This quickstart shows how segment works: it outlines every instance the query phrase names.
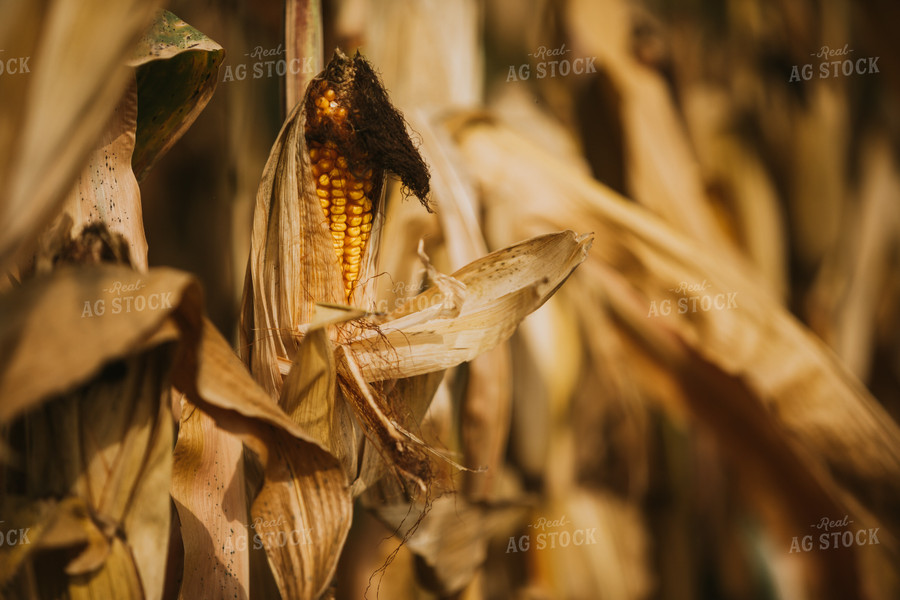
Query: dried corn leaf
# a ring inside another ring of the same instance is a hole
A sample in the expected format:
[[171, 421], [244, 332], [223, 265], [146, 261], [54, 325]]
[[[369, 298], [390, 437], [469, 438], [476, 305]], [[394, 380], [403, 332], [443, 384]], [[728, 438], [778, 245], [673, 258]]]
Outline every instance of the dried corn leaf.
[[240, 439], [219, 427], [211, 417], [185, 400], [173, 457], [171, 494], [178, 511], [181, 535], [184, 547], [184, 565], [180, 597], [191, 598], [211, 595], [233, 598], [250, 598], [249, 549], [255, 541], [249, 537], [249, 515]]
[[363, 334], [346, 345], [359, 363], [364, 378], [369, 381], [412, 376], [447, 368], [472, 359], [508, 338], [519, 321], [546, 301], [585, 258], [593, 237], [589, 235], [577, 235], [570, 231], [536, 237], [488, 255], [455, 272], [451, 278], [464, 286], [464, 297], [447, 293], [438, 286], [412, 298], [390, 315], [377, 332]]
[[677, 230], [720, 250], [730, 248], [707, 202], [699, 169], [666, 83], [660, 75], [639, 62], [632, 52], [631, 32], [635, 26], [633, 9], [625, 0], [616, 0], [604, 3], [576, 0], [566, 6], [564, 20], [572, 48], [578, 55], [596, 58], [599, 67], [608, 73], [619, 96], [624, 145], [627, 150], [626, 177], [629, 196], [663, 218]]
[[[136, 84], [132, 78], [98, 143], [98, 147], [91, 155], [87, 165], [79, 176], [67, 197], [66, 202], [54, 228], [58, 230], [60, 226], [59, 220], [68, 215], [75, 225], [70, 234], [74, 238], [80, 236], [84, 228], [98, 222], [104, 223], [109, 231], [123, 236], [128, 243], [130, 263], [139, 271], [147, 271], [147, 242], [144, 232], [140, 192], [132, 167], [138, 109], [138, 93]], [[55, 230], [51, 235], [59, 235]]]
[[348, 408], [344, 402], [336, 402], [336, 369], [333, 346], [327, 334], [326, 326], [340, 323], [360, 317], [364, 312], [346, 307], [330, 307], [318, 305], [313, 322], [303, 327], [307, 332], [300, 345], [284, 381], [279, 406], [310, 436], [315, 439], [341, 461], [349, 480], [355, 478], [357, 472], [358, 448], [358, 435]]
[[[803, 457], [806, 468], [816, 471], [824, 488], [833, 494], [842, 489], [853, 494], [884, 523], [893, 522], [887, 499], [900, 497], [896, 482], [900, 473], [900, 432], [889, 416], [829, 351], [756, 284], [745, 265], [724, 255], [712, 256], [634, 206], [512, 134], [479, 120], [458, 133], [466, 157], [498, 214], [514, 205], [530, 227], [564, 227], [574, 223], [595, 228], [600, 245], [585, 266], [593, 279], [578, 282], [586, 287], [603, 286], [618, 318], [626, 318], [630, 328], [645, 334], [662, 329], [669, 331], [711, 363], [746, 382], [766, 407], [769, 417], [790, 436], [792, 449]], [[652, 303], [668, 299], [675, 307], [679, 297], [671, 292], [682, 283], [699, 284], [705, 281], [713, 293], [732, 294], [731, 310], [700, 310], [654, 316]], [[558, 202], [551, 213], [542, 201], [547, 190], [553, 190]], [[827, 468], [836, 478], [825, 475]]]
[[89, 380], [109, 361], [132, 353], [143, 344], [157, 343], [177, 338], [177, 331], [168, 323], [172, 313], [186, 303], [199, 305], [199, 287], [189, 275], [169, 269], [159, 268], [147, 273], [138, 273], [124, 266], [62, 268], [51, 276], [39, 276], [0, 297], [0, 314], [5, 315], [0, 324], [3, 355], [0, 361], [0, 422], [4, 422], [36, 406], [49, 397], [61, 394]]
[[[379, 394], [363, 382], [354, 361], [357, 373], [348, 373], [353, 380], [352, 384], [345, 378], [342, 383], [350, 390], [343, 397], [348, 398], [357, 419], [365, 425], [364, 431], [367, 435], [360, 445], [362, 449], [358, 472], [352, 483], [352, 495], [356, 497], [373, 488], [363, 499], [372, 507], [382, 502], [399, 503], [407, 500], [410, 495], [405, 480], [382, 476], [399, 465], [407, 465], [408, 470], [412, 463], [411, 456], [417, 461], [412, 470], [404, 473], [420, 480], [432, 474], [433, 467], [425, 467], [430, 457], [426, 456], [433, 444], [412, 433], [419, 430], [423, 419], [444, 377], [444, 371], [438, 371], [389, 383], [387, 393]], [[347, 373], [350, 367], [342, 367]]]
[[221, 46], [168, 11], [162, 11], [131, 52], [129, 64], [136, 68], [139, 103], [136, 140], [132, 165], [138, 180], [142, 180], [158, 159], [171, 148], [191, 125], [212, 97], [218, 78], [218, 70], [225, 53]]
[[330, 583], [336, 569], [339, 556], [350, 527], [352, 506], [343, 472], [334, 457], [324, 452], [310, 452], [306, 445], [297, 443], [287, 436], [279, 436], [274, 443], [282, 461], [270, 461], [263, 487], [253, 504], [252, 513], [258, 534], [263, 537], [263, 543], [281, 595], [285, 598], [315, 599], [320, 597]]
[[[162, 597], [170, 511], [167, 487], [171, 468], [172, 426], [169, 408], [167, 375], [174, 355], [172, 345], [164, 343], [166, 336], [157, 336], [155, 340], [140, 340], [151, 348], [117, 357], [87, 383], [64, 393], [61, 397], [46, 399], [43, 405], [25, 414], [21, 422], [12, 424], [13, 440], [21, 426], [26, 444], [21, 448], [25, 462], [8, 467], [6, 495], [32, 499], [76, 497], [84, 501], [97, 532], [89, 533], [86, 547], [76, 548], [61, 565], [72, 579], [61, 578], [60, 564], [38, 553], [18, 584], [19, 589], [35, 576], [42, 587], [46, 581], [69, 588], [71, 594], [84, 593], [103, 595], [106, 587], [116, 588], [128, 580], [129, 589], [136, 586], [146, 598]], [[25, 478], [21, 485], [14, 475], [20, 467]], [[45, 589], [41, 595], [53, 594]]]
[[[210, 324], [205, 323], [196, 362], [184, 361], [176, 380], [176, 385], [217, 422], [217, 426], [238, 436], [261, 462], [266, 476], [261, 490], [253, 503], [251, 516], [254, 527], [253, 543], [264, 548], [282, 596], [294, 598], [317, 598], [329, 583], [336, 567], [340, 549], [349, 530], [351, 502], [346, 478], [341, 463], [281, 410], [252, 378], [225, 340]], [[192, 585], [200, 586], [205, 578], [213, 577], [219, 567], [214, 555], [204, 554], [201, 570], [184, 575], [201, 579]], [[205, 528], [224, 531], [223, 523], [204, 523]]]
[[15, 253], [22, 251], [27, 256], [40, 231], [55, 215], [74, 177], [82, 168], [127, 84], [129, 71], [120, 60], [150, 23], [158, 3], [128, 1], [114, 4], [92, 0], [75, 4], [63, 2], [8, 2], [3, 4], [0, 20], [5, 24], [0, 42], [4, 50], [31, 61], [22, 77], [3, 77], [3, 101], [0, 111], [0, 182], [0, 219], [4, 231], [0, 244], [0, 264], [7, 268]]

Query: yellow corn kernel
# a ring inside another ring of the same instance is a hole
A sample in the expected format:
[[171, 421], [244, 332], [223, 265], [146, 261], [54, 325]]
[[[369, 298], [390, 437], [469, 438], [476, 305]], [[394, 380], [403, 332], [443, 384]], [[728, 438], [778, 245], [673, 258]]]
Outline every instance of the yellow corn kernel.
[[[357, 163], [351, 165], [348, 157], [340, 154], [335, 140], [317, 141], [308, 139], [309, 156], [317, 194], [331, 234], [335, 255], [341, 266], [346, 295], [348, 300], [359, 279], [362, 260], [371, 231], [373, 204], [368, 196], [374, 188], [372, 168]], [[342, 106], [333, 89], [326, 89], [314, 101], [319, 117], [339, 121], [347, 117], [347, 108]]]

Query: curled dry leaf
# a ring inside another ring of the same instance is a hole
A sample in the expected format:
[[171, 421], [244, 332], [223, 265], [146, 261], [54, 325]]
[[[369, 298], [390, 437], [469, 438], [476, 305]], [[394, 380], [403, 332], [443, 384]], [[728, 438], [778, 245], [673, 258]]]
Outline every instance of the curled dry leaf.
[[[142, 177], [161, 154], [174, 144], [206, 105], [215, 87], [215, 74], [225, 51], [170, 13], [163, 12], [133, 50], [131, 64], [135, 69], [95, 148], [70, 192], [50, 231], [59, 230], [64, 213], [69, 215], [74, 225], [70, 236], [78, 237], [83, 227], [96, 222], [104, 222], [109, 230], [123, 235], [129, 245], [131, 263], [140, 271], [147, 271], [147, 243], [144, 231], [140, 192], [134, 169]], [[28, 272], [29, 256], [22, 256], [20, 268]], [[170, 82], [178, 82], [178, 88]]]
[[[458, 270], [450, 277], [463, 285], [465, 296], [461, 303], [436, 286], [410, 299], [386, 319], [376, 331], [363, 333], [346, 345], [361, 366], [363, 377], [370, 381], [408, 377], [443, 369], [470, 360], [508, 338], [522, 319], [544, 303], [586, 257], [593, 238], [590, 234], [578, 235], [569, 231], [539, 236], [492, 253]], [[456, 314], [451, 317], [447, 312], [451, 307]], [[413, 307], [425, 307], [414, 312]]]
[[[351, 497], [341, 463], [279, 408], [254, 380], [222, 336], [207, 322], [203, 325], [199, 351], [194, 360], [183, 360], [175, 378], [176, 385], [195, 404], [214, 419], [217, 427], [239, 438], [261, 464], [266, 479], [251, 509], [252, 531], [241, 537], [248, 524], [236, 524], [237, 512], [227, 513], [208, 505], [196, 485], [183, 485], [177, 496], [182, 523], [188, 518], [200, 522], [191, 536], [184, 539], [186, 554], [197, 550], [193, 569], [184, 573], [187, 589], [203, 589], [204, 581], [219, 581], [219, 574], [225, 565], [243, 566], [247, 560], [223, 556], [232, 552], [246, 554], [251, 546], [264, 547], [281, 595], [293, 598], [317, 598], [329, 584], [350, 525]], [[185, 446], [185, 452], [191, 452], [191, 461], [175, 465], [176, 477], [186, 482], [194, 473], [179, 470], [217, 451], [209, 441], [209, 447]], [[243, 571], [231, 571], [226, 577], [229, 587], [250, 588]], [[227, 490], [218, 490], [220, 498], [236, 492], [231, 481]]]
[[[82, 266], [78, 269], [68, 266], [30, 280], [0, 298], [7, 319], [2, 322], [3, 345], [10, 353], [0, 373], [6, 440], [14, 450], [14, 461], [3, 466], [3, 514], [11, 521], [39, 517], [22, 525], [34, 528], [33, 541], [9, 561], [15, 570], [4, 572], [2, 583], [24, 594], [56, 595], [68, 589], [70, 593], [132, 593], [152, 598], [162, 597], [170, 508], [167, 489], [171, 467], [172, 421], [169, 412], [169, 373], [176, 356], [179, 317], [198, 305], [199, 288], [189, 276], [165, 269], [142, 275], [122, 266]], [[35, 513], [15, 508], [35, 504], [52, 508]], [[64, 561], [49, 560], [50, 552], [62, 553]]]
[[56, 215], [75, 176], [83, 167], [128, 83], [129, 70], [121, 60], [151, 22], [159, 1], [141, 2], [131, 0], [115, 4], [94, 0], [71, 5], [59, 2], [29, 2], [16, 0], [4, 3], [0, 11], [0, 21], [4, 22], [0, 42], [5, 51], [28, 61], [28, 73], [18, 77], [4, 77], [2, 81], [3, 101], [0, 113], [0, 219], [4, 233], [0, 238], [0, 264], [8, 268], [16, 253], [30, 255], [37, 237]]
[[175, 144], [192, 124], [212, 97], [218, 78], [218, 70], [226, 53], [221, 46], [168, 11], [161, 11], [149, 29], [145, 32], [132, 52], [129, 64], [135, 68], [140, 108], [138, 113], [136, 139], [132, 164], [137, 179], [141, 181], [157, 160]]

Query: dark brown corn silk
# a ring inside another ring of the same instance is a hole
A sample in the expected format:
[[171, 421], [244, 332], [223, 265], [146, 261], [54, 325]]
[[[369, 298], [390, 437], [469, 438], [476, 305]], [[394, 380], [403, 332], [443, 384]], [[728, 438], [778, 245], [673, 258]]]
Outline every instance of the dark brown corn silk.
[[305, 100], [305, 134], [317, 195], [332, 236], [336, 258], [340, 263], [345, 295], [348, 301], [359, 279], [383, 188], [385, 171], [398, 175], [407, 193], [414, 195], [429, 209], [426, 197], [429, 190], [429, 171], [409, 136], [402, 116], [391, 104], [386, 91], [369, 63], [358, 53], [351, 59], [338, 50], [323, 72], [310, 83]]

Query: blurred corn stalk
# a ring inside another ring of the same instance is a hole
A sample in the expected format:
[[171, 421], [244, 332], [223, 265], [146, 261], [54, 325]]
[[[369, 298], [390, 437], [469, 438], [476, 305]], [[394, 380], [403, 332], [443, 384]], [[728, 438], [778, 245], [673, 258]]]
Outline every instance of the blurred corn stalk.
[[[876, 342], [876, 317], [897, 337], [891, 305], [896, 244], [896, 137], [851, 135], [851, 124], [897, 120], [885, 90], [896, 89], [892, 74], [873, 86], [858, 79], [789, 87], [790, 64], [802, 63], [809, 52], [844, 40], [864, 54], [862, 29], [846, 25], [881, 10], [840, 3], [758, 3], [528, 2], [457, 3], [452, 7], [416, 2], [341, 2], [335, 38], [356, 42], [376, 59], [399, 104], [411, 117], [434, 175], [436, 218], [393, 204], [386, 231], [406, 249], [419, 243], [415, 232], [426, 231], [428, 253], [438, 266], [453, 262], [466, 247], [499, 247], [544, 230], [588, 226], [606, 250], [593, 253], [565, 288], [525, 323], [512, 339], [513, 377], [492, 388], [462, 384], [442, 389], [425, 419], [435, 437], [460, 441], [480, 428], [475, 415], [461, 416], [469, 398], [490, 388], [481, 410], [512, 398], [511, 452], [490, 470], [501, 480], [487, 506], [471, 511], [462, 498], [454, 499], [453, 519], [435, 507], [379, 582], [395, 598], [466, 590], [464, 597], [646, 597], [654, 588], [660, 597], [892, 597], [897, 587], [894, 505], [899, 441], [895, 422], [855, 377], [864, 377]], [[595, 507], [587, 524], [600, 526], [607, 546], [510, 553], [506, 540], [520, 538], [537, 521], [575, 514], [573, 496]], [[877, 545], [798, 556], [789, 554], [790, 541], [823, 517], [847, 514], [861, 527], [892, 533]], [[680, 285], [709, 288], [726, 300], [719, 311], [654, 316], [661, 301], [691, 300]], [[596, 66], [582, 77], [538, 76], [541, 47]], [[372, 552], [386, 532], [407, 532], [402, 503], [391, 512], [376, 509], [389, 527], [366, 524], [352, 539]], [[866, 139], [862, 172], [870, 183], [855, 185], [846, 168]], [[384, 257], [391, 273], [416, 273], [398, 247]], [[896, 406], [896, 366], [883, 375], [881, 402]], [[345, 573], [368, 572], [383, 561], [360, 550]], [[460, 106], [496, 108], [448, 121], [441, 113]], [[802, 319], [836, 346], [843, 362], [808, 332]], [[503, 410], [488, 422], [505, 448]], [[379, 298], [390, 305], [405, 286], [382, 286]], [[811, 302], [830, 304], [838, 327], [830, 334], [824, 312]], [[865, 199], [861, 214], [853, 204], [838, 208], [858, 190]], [[487, 66], [484, 92], [472, 72]], [[509, 77], [526, 63], [530, 80]], [[869, 41], [885, 58], [884, 39]], [[815, 288], [809, 274], [822, 269]]]

